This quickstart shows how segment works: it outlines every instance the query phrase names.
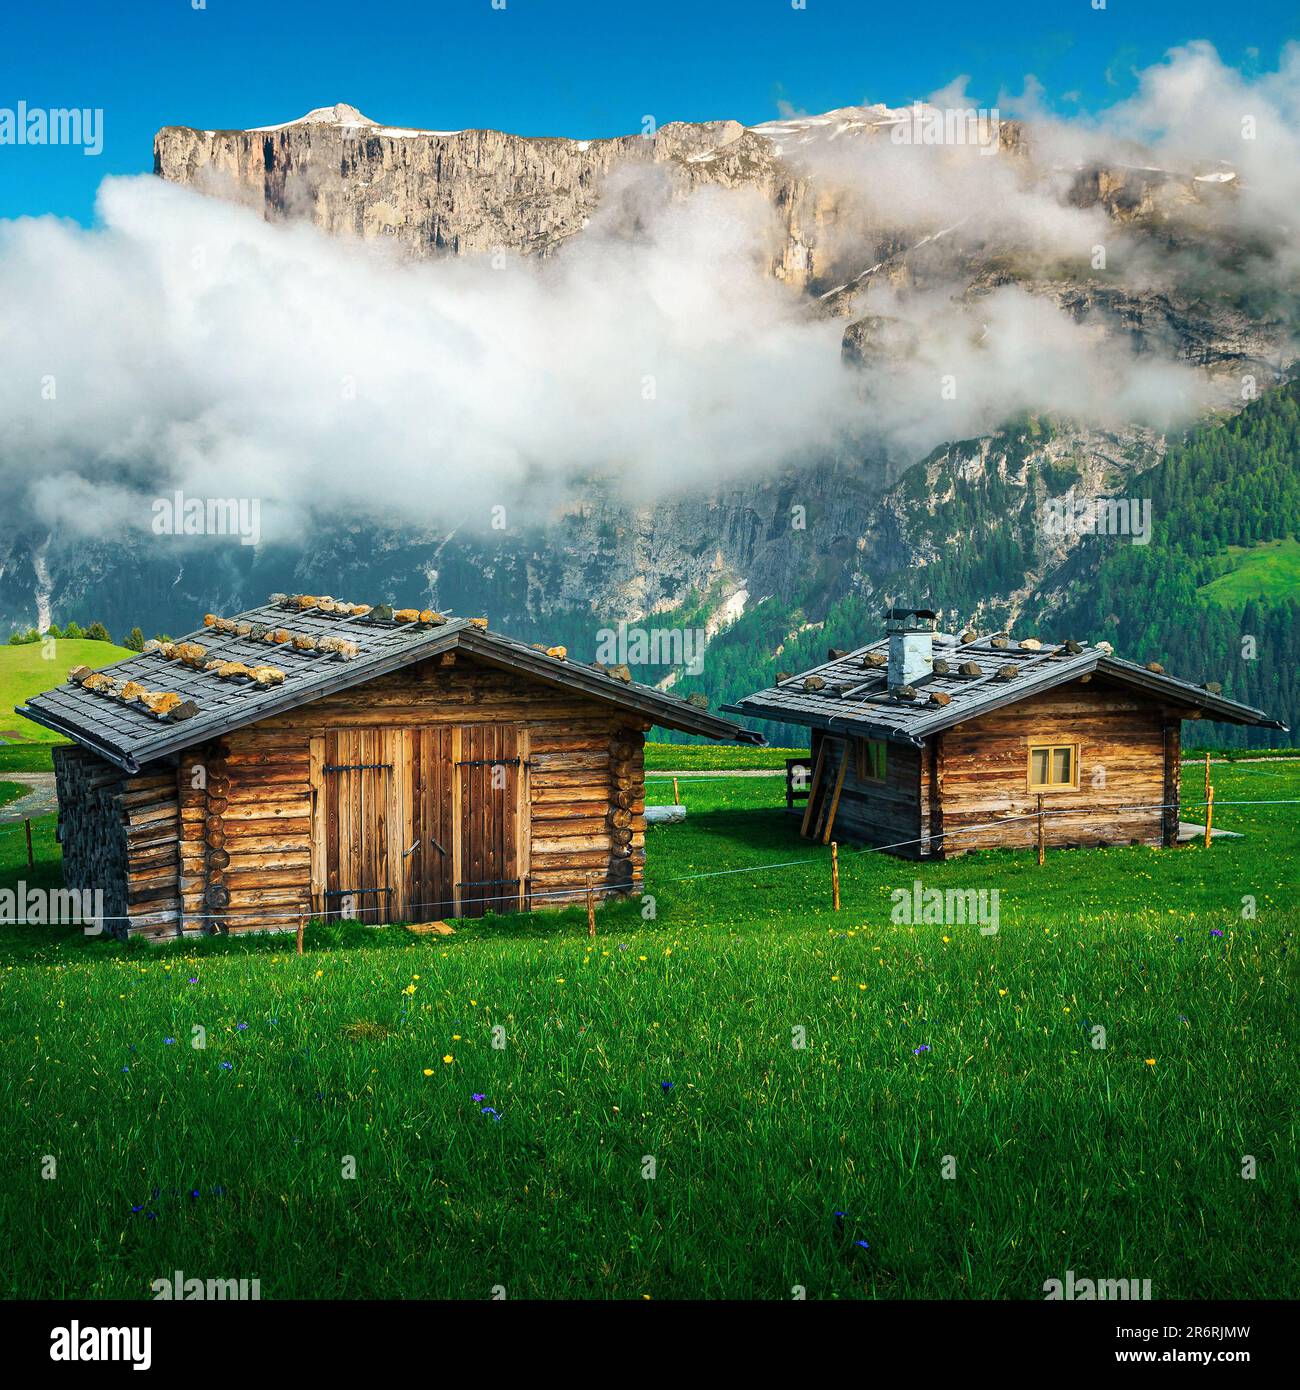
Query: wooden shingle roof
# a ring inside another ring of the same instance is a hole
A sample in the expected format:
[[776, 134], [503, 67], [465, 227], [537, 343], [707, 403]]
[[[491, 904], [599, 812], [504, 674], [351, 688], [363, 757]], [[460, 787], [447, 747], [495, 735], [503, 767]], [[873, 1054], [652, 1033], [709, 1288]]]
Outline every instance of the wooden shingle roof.
[[389, 618], [343, 616], [316, 609], [269, 602], [230, 621], [319, 639], [335, 637], [356, 646], [350, 660], [335, 652], [298, 650], [290, 643], [271, 644], [204, 626], [176, 642], [202, 645], [205, 662], [215, 660], [276, 667], [284, 681], [264, 687], [245, 677], [226, 678], [154, 651], [126, 658], [102, 669], [119, 686], [130, 680], [151, 691], [171, 692], [197, 708], [188, 718], [158, 717], [137, 701], [126, 703], [111, 693], [98, 693], [73, 681], [32, 698], [16, 712], [83, 745], [132, 774], [148, 762], [444, 652], [457, 649], [498, 668], [512, 670], [642, 716], [659, 725], [716, 739], [762, 743], [763, 737], [658, 689], [621, 680], [596, 668], [549, 655], [525, 643], [489, 631], [470, 619], [435, 615], [434, 623], [402, 622]]
[[[1201, 710], [1206, 719], [1280, 729], [1287, 727], [1262, 711], [1227, 698], [1216, 691], [1113, 656], [1106, 648], [1075, 643], [1023, 645], [998, 633], [966, 641], [936, 633], [932, 655], [949, 669], [914, 681], [912, 699], [900, 699], [889, 691], [886, 667], [870, 664], [888, 653], [888, 637], [863, 646], [723, 707], [727, 713], [782, 721], [830, 731], [920, 745], [934, 733], [1077, 678], [1094, 673], [1179, 705]], [[962, 674], [973, 665], [978, 673]]]

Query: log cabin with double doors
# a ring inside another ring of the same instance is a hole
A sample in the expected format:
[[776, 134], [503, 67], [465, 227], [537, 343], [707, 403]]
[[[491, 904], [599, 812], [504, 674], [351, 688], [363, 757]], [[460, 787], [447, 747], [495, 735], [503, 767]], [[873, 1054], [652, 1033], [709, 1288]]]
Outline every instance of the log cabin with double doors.
[[563, 648], [534, 647], [487, 630], [486, 620], [338, 602], [330, 597], [273, 595], [269, 604], [229, 619], [208, 614], [202, 628], [178, 642], [149, 642], [144, 652], [97, 672], [77, 667], [62, 686], [33, 698], [18, 712], [73, 741], [54, 752], [66, 886], [104, 892], [104, 915], [116, 931], [159, 936], [292, 928], [308, 916], [415, 922], [563, 904], [597, 893], [636, 891], [645, 879], [644, 736], [655, 725], [728, 741], [762, 742], [762, 738], [706, 711], [700, 696], [687, 700], [632, 682], [627, 669], [570, 663]]
[[1140, 665], [1116, 658], [1109, 644], [1053, 643], [966, 631], [959, 636], [938, 633], [933, 611], [895, 608], [887, 611], [884, 637], [851, 651], [831, 650], [825, 664], [799, 674], [778, 674], [777, 684], [724, 708], [724, 712], [806, 726], [811, 732], [802, 808], [792, 767], [786, 800], [801, 812], [801, 834], [818, 841], [840, 840], [885, 848], [907, 857], [942, 857], [974, 849], [1031, 847], [1040, 840], [1051, 846], [1173, 845], [1178, 841], [1181, 722], [1202, 719], [1285, 730], [1262, 711], [1224, 697], [1218, 683], [1193, 684], [1167, 675], [1159, 664]]

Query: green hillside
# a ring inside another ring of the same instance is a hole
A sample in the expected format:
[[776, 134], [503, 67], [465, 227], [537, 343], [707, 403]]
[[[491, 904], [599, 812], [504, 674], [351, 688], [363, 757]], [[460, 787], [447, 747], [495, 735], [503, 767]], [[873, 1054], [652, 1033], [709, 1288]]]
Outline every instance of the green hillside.
[[[1160, 463], [1132, 476], [1118, 492], [1151, 502], [1153, 538], [1144, 546], [1106, 536], [1084, 538], [1064, 566], [1049, 573], [1016, 615], [1015, 631], [1048, 640], [1109, 640], [1121, 656], [1140, 661], [1158, 660], [1179, 676], [1220, 681], [1229, 696], [1261, 708], [1295, 728], [1300, 713], [1300, 386], [1295, 380], [1270, 391], [1235, 416], [1201, 424], [1171, 446]], [[919, 534], [939, 546], [938, 558], [923, 566], [890, 572], [863, 571], [864, 585], [828, 603], [811, 590], [763, 599], [710, 644], [702, 675], [682, 678], [674, 692], [704, 691], [716, 706], [773, 683], [777, 670], [797, 671], [824, 661], [828, 647], [852, 649], [880, 632], [881, 594], [933, 607], [955, 628], [980, 613], [978, 626], [985, 631], [1010, 619], [1009, 598], [1040, 563], [1037, 499], [1067, 492], [1075, 477], [1036, 458], [1033, 451], [1051, 436], [1048, 423], [1017, 421], [999, 434], [990, 455], [1035, 473], [1038, 487], [1009, 488], [1002, 468], [966, 477], [961, 465], [974, 449], [971, 443], [947, 445], [902, 475], [893, 493], [903, 519], [902, 554], [913, 555]], [[1207, 723], [1184, 731], [1190, 747], [1280, 746], [1294, 742], [1291, 734]], [[807, 736], [793, 726], [764, 723], [764, 734], [779, 743], [802, 743]], [[946, 500], [932, 516], [925, 504], [926, 468], [938, 469], [930, 490]], [[666, 614], [662, 623], [682, 622], [679, 614]]]
[[[1065, 604], [1053, 613], [1054, 598], [1043, 599], [1042, 625], [1050, 636], [1073, 631], [1110, 637], [1122, 655], [1159, 660], [1177, 674], [1219, 680], [1229, 696], [1264, 709], [1294, 728], [1300, 716], [1300, 516], [1300, 383], [1292, 381], [1272, 390], [1237, 415], [1197, 427], [1155, 467], [1131, 479], [1126, 490], [1131, 497], [1152, 499], [1153, 535], [1149, 545], [1118, 544], [1106, 536], [1087, 539], [1072, 564]], [[1287, 733], [1208, 725], [1184, 728], [1188, 745], [1276, 745], [1293, 741]]]
[[60, 639], [49, 641], [0, 646], [0, 742], [60, 742], [59, 736], [13, 713], [16, 707], [37, 694], [57, 686], [65, 680], [68, 670], [78, 665], [88, 665], [96, 669], [134, 654], [125, 648], [101, 641], [78, 639]]
[[1300, 540], [1289, 538], [1263, 542], [1249, 548], [1230, 546], [1224, 555], [1224, 572], [1198, 589], [1201, 596], [1225, 607], [1238, 608], [1254, 598], [1275, 602], [1300, 593]]

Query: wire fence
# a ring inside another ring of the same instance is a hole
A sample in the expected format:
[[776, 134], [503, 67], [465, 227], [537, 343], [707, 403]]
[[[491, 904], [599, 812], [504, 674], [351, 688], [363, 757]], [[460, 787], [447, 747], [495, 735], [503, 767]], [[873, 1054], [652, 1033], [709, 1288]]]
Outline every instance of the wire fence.
[[[652, 884], [646, 881], [596, 883], [594, 879], [544, 890], [475, 897], [472, 905], [538, 903], [567, 899], [573, 904], [585, 897], [656, 893], [663, 886], [748, 874], [760, 874], [793, 867], [825, 864], [825, 856], [807, 855], [802, 857], [655, 879]], [[940, 842], [944, 845], [953, 838], [1025, 822], [1041, 822], [1054, 817], [1094, 813], [1097, 807], [1045, 808], [1016, 816], [1006, 816], [974, 825], [961, 826], [885, 844], [858, 846], [846, 852], [851, 856], [882, 853]], [[315, 911], [298, 908], [282, 912], [254, 909], [243, 912], [193, 913], [168, 910], [159, 923], [176, 920], [180, 929], [173, 935], [182, 936], [186, 924], [213, 922], [226, 926], [241, 920], [264, 924], [274, 922], [299, 925], [309, 921], [360, 921], [346, 909]], [[1104, 808], [1109, 814], [1190, 809], [1211, 804], [1207, 801], [1182, 801], [1174, 803], [1143, 803]], [[454, 898], [405, 903], [407, 911], [456, 910], [464, 904]], [[149, 925], [150, 912], [142, 911], [131, 914], [95, 915], [95, 924], [122, 922]], [[1300, 799], [1213, 801], [1214, 806], [1261, 806], [1300, 805]], [[21, 921], [12, 925], [46, 925], [50, 923]], [[377, 921], [365, 925], [384, 925]]]

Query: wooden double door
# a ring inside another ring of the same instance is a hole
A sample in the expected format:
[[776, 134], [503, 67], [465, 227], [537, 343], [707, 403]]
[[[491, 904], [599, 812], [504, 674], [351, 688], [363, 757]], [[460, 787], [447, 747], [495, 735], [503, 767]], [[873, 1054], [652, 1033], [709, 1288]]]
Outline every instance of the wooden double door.
[[313, 810], [312, 887], [315, 911], [370, 922], [419, 921], [520, 910], [528, 907], [528, 788], [527, 733], [511, 724], [329, 730], [311, 741]]

